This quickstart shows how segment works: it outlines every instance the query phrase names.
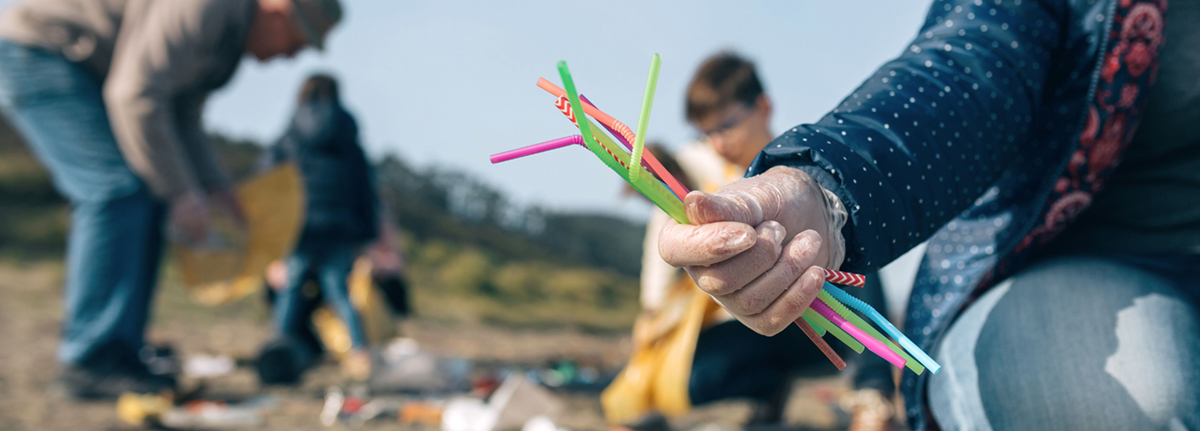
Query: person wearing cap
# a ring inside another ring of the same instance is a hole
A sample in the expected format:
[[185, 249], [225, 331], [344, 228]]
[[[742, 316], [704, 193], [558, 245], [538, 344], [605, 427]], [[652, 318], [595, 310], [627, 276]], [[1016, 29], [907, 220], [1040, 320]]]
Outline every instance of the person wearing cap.
[[10, 5], [0, 16], [0, 110], [21, 134], [51, 175], [56, 188], [71, 204], [71, 229], [67, 246], [63, 322], [57, 358], [63, 367], [57, 383], [64, 395], [79, 398], [110, 398], [125, 392], [154, 392], [173, 389], [174, 378], [152, 374], [136, 355], [142, 347], [167, 221], [180, 239], [198, 242], [209, 234], [210, 214], [224, 212], [240, 218], [240, 207], [200, 123], [206, 95], [229, 82], [244, 54], [262, 61], [294, 54], [307, 45], [320, 49], [329, 30], [342, 18], [338, 0], [21, 0]]

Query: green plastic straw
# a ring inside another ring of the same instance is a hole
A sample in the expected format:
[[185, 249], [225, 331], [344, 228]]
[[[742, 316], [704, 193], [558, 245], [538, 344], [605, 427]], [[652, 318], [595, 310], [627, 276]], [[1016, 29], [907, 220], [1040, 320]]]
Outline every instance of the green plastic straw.
[[655, 52], [652, 57], [651, 67], [642, 103], [640, 115], [634, 142], [632, 148], [632, 160], [630, 166], [630, 178], [635, 181], [641, 177], [642, 168], [640, 164], [644, 147], [645, 136], [647, 132], [649, 118], [650, 114], [660, 67], [661, 63], [661, 56]]
[[815, 323], [833, 335], [857, 353], [861, 354], [864, 350], [863, 344], [838, 327], [815, 311], [810, 308], [805, 310], [802, 316]]
[[688, 224], [683, 202], [662, 184], [651, 176], [641, 176], [635, 179], [630, 177], [630, 170], [621, 165], [631, 166], [630, 155], [619, 149], [615, 142], [602, 133], [593, 135], [592, 130], [599, 130], [591, 122], [583, 111], [579, 96], [565, 61], [559, 61], [558, 68], [573, 112], [586, 146], [611, 169], [680, 224]]
[[884, 336], [868, 323], [837, 300], [825, 290], [820, 290], [818, 297], [829, 306], [829, 308], [861, 330], [878, 340], [895, 353], [905, 359], [905, 366], [918, 375], [922, 374], [925, 369], [925, 367], [906, 353], [906, 352]]

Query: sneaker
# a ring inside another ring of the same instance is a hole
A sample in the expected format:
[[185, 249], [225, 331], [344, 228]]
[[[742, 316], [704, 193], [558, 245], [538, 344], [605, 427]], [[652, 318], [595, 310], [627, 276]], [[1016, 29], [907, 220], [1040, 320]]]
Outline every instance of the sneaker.
[[302, 373], [315, 363], [316, 355], [300, 341], [291, 337], [282, 337], [267, 343], [261, 351], [255, 364], [261, 383], [265, 385], [288, 385], [299, 384]]
[[171, 375], [159, 375], [151, 373], [144, 363], [131, 355], [109, 354], [95, 355], [97, 359], [85, 364], [77, 364], [65, 365], [60, 372], [53, 391], [66, 398], [78, 400], [114, 400], [124, 393], [147, 394], [173, 393], [177, 387], [176, 379]]

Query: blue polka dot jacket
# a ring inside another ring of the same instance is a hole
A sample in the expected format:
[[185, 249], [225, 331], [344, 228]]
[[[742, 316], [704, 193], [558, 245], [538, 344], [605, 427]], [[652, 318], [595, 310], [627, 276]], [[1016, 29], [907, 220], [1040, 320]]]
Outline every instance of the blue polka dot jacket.
[[[1110, 175], [1133, 134], [1149, 88], [1156, 76], [1158, 51], [1162, 44], [1167, 0], [935, 0], [918, 35], [900, 56], [884, 65], [818, 123], [800, 125], [774, 140], [758, 157], [747, 175], [755, 175], [779, 164], [799, 168], [839, 196], [851, 213], [843, 231], [848, 255], [842, 269], [862, 273], [874, 271], [924, 241], [929, 243], [914, 285], [904, 331], [927, 351], [937, 342], [960, 311], [995, 282], [1023, 268], [1034, 253], [1048, 243], [1088, 205]], [[913, 429], [929, 427], [922, 404], [925, 376], [906, 375], [902, 384]]]

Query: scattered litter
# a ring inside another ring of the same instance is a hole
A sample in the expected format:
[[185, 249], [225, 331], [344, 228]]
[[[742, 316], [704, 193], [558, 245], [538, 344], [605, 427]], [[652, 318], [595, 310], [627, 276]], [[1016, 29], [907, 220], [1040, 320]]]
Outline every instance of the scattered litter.
[[117, 403], [117, 414], [120, 419], [132, 425], [177, 428], [222, 428], [255, 426], [263, 424], [262, 411], [278, 407], [278, 403], [273, 396], [260, 396], [236, 403], [229, 403], [218, 400], [194, 400], [177, 407], [173, 406], [172, 398], [164, 395], [141, 395], [127, 392], [119, 397]]
[[411, 339], [401, 338], [395, 340], [379, 352], [377, 364], [368, 383], [372, 390], [378, 392], [403, 392], [438, 393], [465, 392], [472, 389], [471, 379], [472, 365], [467, 359], [441, 357], [421, 351], [416, 341]]
[[181, 407], [170, 409], [161, 416], [161, 425], [171, 428], [229, 428], [259, 426], [263, 424], [262, 408], [257, 405], [250, 405], [240, 404], [230, 405], [220, 401], [200, 400], [187, 403]]
[[229, 374], [234, 371], [236, 364], [233, 358], [227, 355], [212, 356], [210, 355], [196, 355], [187, 359], [184, 364], [184, 374], [193, 378], [209, 378], [221, 376]]
[[403, 405], [398, 413], [400, 424], [407, 425], [419, 424], [436, 426], [443, 423], [444, 403], [434, 402], [415, 401]]
[[511, 373], [495, 392], [487, 403], [473, 398], [460, 397], [451, 399], [446, 405], [443, 414], [442, 431], [504, 431], [522, 429], [530, 419], [540, 416], [548, 418], [556, 417], [563, 411], [563, 404], [556, 396], [523, 373]]
[[539, 415], [532, 418], [527, 421], [522, 428], [522, 431], [567, 431], [566, 429], [560, 428], [556, 425], [554, 421], [548, 417]]

